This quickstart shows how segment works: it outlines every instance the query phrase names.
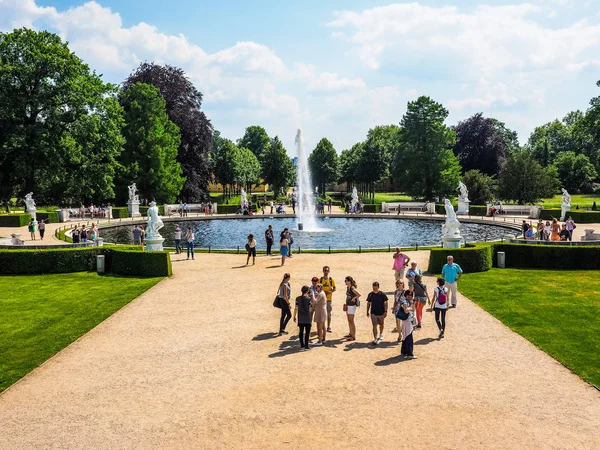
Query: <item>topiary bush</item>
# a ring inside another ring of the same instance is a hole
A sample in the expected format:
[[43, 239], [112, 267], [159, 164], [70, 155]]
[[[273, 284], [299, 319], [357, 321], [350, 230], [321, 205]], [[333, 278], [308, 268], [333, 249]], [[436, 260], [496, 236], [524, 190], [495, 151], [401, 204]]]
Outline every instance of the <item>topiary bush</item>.
[[559, 219], [561, 215], [562, 210], [559, 208], [545, 208], [540, 211], [540, 216], [539, 218], [543, 220], [551, 220], [555, 218]]
[[112, 214], [113, 218], [126, 218], [130, 217], [129, 214], [128, 207], [112, 207]]
[[466, 246], [459, 249], [444, 248], [431, 250], [428, 269], [429, 273], [437, 274], [441, 273], [442, 268], [447, 262], [447, 257], [450, 255], [454, 256], [454, 261], [466, 272], [471, 273], [488, 271], [492, 268], [493, 244], [466, 244]]
[[567, 218], [570, 216], [577, 223], [600, 223], [600, 212], [595, 211], [577, 210], [567, 211]]
[[[578, 246], [556, 245], [521, 244], [496, 244], [494, 254], [498, 252], [504, 252], [506, 260], [505, 265], [509, 268], [521, 268], [563, 270], [596, 270], [600, 269], [600, 246]], [[494, 258], [494, 266], [497, 262], [497, 258]]]
[[470, 205], [469, 208], [469, 215], [478, 216], [486, 216], [488, 211], [487, 206], [475, 205]]
[[59, 223], [59, 216], [57, 212], [51, 211], [48, 211], [44, 212], [37, 212], [36, 216], [38, 222], [42, 220], [46, 223]]
[[364, 204], [363, 207], [363, 212], [368, 213], [380, 213], [381, 211], [381, 204]]
[[0, 227], [11, 227], [16, 228], [26, 226], [30, 222], [31, 218], [30, 214], [26, 214], [14, 214], [0, 215]]
[[138, 249], [124, 249], [115, 247], [110, 250], [110, 271], [116, 274], [130, 276], [162, 277], [172, 275], [172, 269], [169, 252], [142, 252]]
[[[148, 206], [140, 206], [139, 209], [141, 215], [143, 216], [147, 216], [147, 212], [150, 207]], [[159, 215], [164, 216], [164, 205], [157, 205], [158, 209]]]

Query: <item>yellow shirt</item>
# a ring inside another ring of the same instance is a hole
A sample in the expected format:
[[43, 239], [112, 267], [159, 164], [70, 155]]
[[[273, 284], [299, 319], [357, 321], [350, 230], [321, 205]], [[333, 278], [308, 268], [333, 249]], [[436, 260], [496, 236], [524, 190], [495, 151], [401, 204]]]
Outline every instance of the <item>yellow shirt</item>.
[[323, 287], [323, 291], [324, 291], [326, 295], [327, 301], [331, 301], [332, 300], [332, 296], [333, 290], [336, 286], [335, 281], [330, 277], [327, 278], [321, 277], [319, 281], [319, 282]]

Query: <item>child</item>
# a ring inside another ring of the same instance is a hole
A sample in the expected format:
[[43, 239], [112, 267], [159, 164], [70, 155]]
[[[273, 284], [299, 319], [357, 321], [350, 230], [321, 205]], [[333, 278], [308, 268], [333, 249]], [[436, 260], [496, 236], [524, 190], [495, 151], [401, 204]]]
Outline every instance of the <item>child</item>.
[[448, 289], [445, 285], [445, 280], [442, 278], [438, 278], [437, 281], [438, 286], [434, 288], [434, 302], [435, 319], [439, 329], [439, 338], [443, 338], [446, 326], [445, 320], [447, 309]]

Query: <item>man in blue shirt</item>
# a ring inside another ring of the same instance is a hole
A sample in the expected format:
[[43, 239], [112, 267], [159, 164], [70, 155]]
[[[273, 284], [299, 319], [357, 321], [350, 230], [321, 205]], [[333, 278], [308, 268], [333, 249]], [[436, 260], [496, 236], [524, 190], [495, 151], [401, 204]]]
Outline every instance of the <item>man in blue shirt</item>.
[[451, 308], [456, 308], [457, 302], [457, 283], [461, 276], [463, 272], [459, 265], [453, 262], [453, 256], [447, 256], [447, 264], [445, 264], [442, 270], [442, 275], [448, 288], [449, 292], [449, 297], [448, 301], [452, 303]]

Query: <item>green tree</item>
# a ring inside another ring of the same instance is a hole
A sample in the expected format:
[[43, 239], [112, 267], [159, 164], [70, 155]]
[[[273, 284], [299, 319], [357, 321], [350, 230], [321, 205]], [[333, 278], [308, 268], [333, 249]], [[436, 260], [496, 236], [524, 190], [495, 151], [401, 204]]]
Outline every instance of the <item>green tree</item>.
[[211, 156], [213, 167], [215, 180], [222, 185], [225, 200], [231, 197], [234, 186], [237, 181], [238, 168], [241, 163], [241, 154], [238, 147], [232, 141], [216, 136], [214, 139], [213, 151]]
[[362, 151], [363, 143], [357, 143], [350, 149], [342, 151], [340, 158], [340, 176], [339, 180], [346, 183], [346, 188], [348, 192], [356, 181], [356, 176], [359, 160], [359, 156]]
[[143, 83], [135, 83], [121, 93], [120, 101], [125, 113], [125, 126], [123, 132], [125, 139], [125, 150], [122, 154], [120, 160], [122, 167], [122, 172], [119, 177], [118, 192], [121, 198], [125, 198], [126, 186], [135, 181], [141, 196], [162, 203], [173, 203], [177, 198], [185, 181], [180, 164], [177, 160], [180, 138], [179, 129], [169, 118], [166, 111], [166, 103], [155, 86]]
[[366, 193], [373, 200], [375, 192], [375, 183], [384, 180], [390, 176], [390, 169], [392, 158], [399, 148], [400, 136], [400, 127], [393, 125], [387, 126], [379, 126], [369, 130], [366, 141], [362, 145], [361, 150], [358, 154], [358, 164], [356, 170], [356, 180], [364, 185], [360, 192]]
[[333, 144], [327, 139], [323, 137], [319, 142], [308, 158], [309, 167], [312, 177], [312, 182], [318, 186], [321, 195], [325, 194], [326, 184], [338, 181], [340, 169], [339, 158]]
[[[77, 57], [57, 35], [44, 31], [38, 32], [24, 28], [8, 33], [0, 33], [0, 148], [0, 191], [5, 203], [8, 196], [33, 191], [38, 202], [63, 203], [64, 195], [80, 196], [110, 193], [114, 158], [120, 152], [119, 115], [107, 99], [114, 94], [114, 86], [106, 84]], [[86, 188], [81, 192], [64, 193], [60, 187], [64, 185], [64, 168], [73, 166], [72, 161], [83, 161], [89, 156], [80, 152], [88, 151], [96, 152], [88, 143], [97, 141], [97, 133], [103, 133], [101, 140], [102, 147], [98, 152], [90, 155], [90, 160], [103, 161], [94, 171], [93, 179], [88, 179], [89, 169], [69, 174], [69, 183], [83, 185], [94, 180], [102, 185]], [[100, 132], [100, 124], [90, 119], [90, 115], [117, 122], [101, 125], [105, 128]]]
[[468, 190], [469, 194], [469, 199], [472, 205], [484, 205], [496, 198], [497, 193], [498, 183], [495, 177], [483, 174], [478, 170], [470, 170], [465, 173], [462, 179]]
[[570, 130], [562, 121], [556, 120], [539, 127], [535, 128], [530, 137], [527, 145], [529, 149], [541, 165], [545, 167], [553, 163], [558, 154], [565, 151], [571, 151], [575, 149], [575, 144], [573, 141]]
[[246, 128], [244, 135], [237, 143], [238, 147], [242, 148], [246, 148], [252, 151], [255, 156], [260, 159], [262, 154], [269, 146], [270, 139], [265, 129], [259, 126], [255, 125]]
[[395, 155], [394, 166], [394, 176], [396, 184], [405, 192], [415, 197], [431, 199], [435, 196], [441, 197], [454, 195], [461, 176], [461, 168], [451, 149], [454, 145], [455, 133], [443, 123], [448, 115], [448, 111], [440, 104], [425, 96], [421, 96], [416, 101], [408, 103], [407, 111], [401, 120], [400, 145]]
[[275, 195], [282, 193], [294, 182], [295, 174], [295, 169], [282, 143], [276, 135], [270, 142], [269, 146], [263, 154], [261, 159], [262, 175], [265, 183], [269, 184]]
[[586, 155], [581, 154], [577, 155], [573, 152], [567, 151], [558, 154], [554, 161], [554, 165], [557, 169], [559, 178], [564, 188], [573, 193], [592, 192], [592, 182], [598, 177], [594, 166]]
[[514, 153], [509, 158], [507, 164], [500, 176], [499, 181], [499, 195], [502, 200], [514, 201], [521, 205], [526, 204], [531, 204], [542, 198], [553, 196], [558, 190], [560, 185], [556, 168], [552, 166], [544, 168], [529, 151], [523, 150]]
[[258, 159], [252, 151], [246, 148], [238, 148], [238, 165], [236, 168], [236, 181], [239, 186], [245, 187], [246, 191], [250, 192], [253, 184], [258, 184], [260, 180], [261, 167]]

